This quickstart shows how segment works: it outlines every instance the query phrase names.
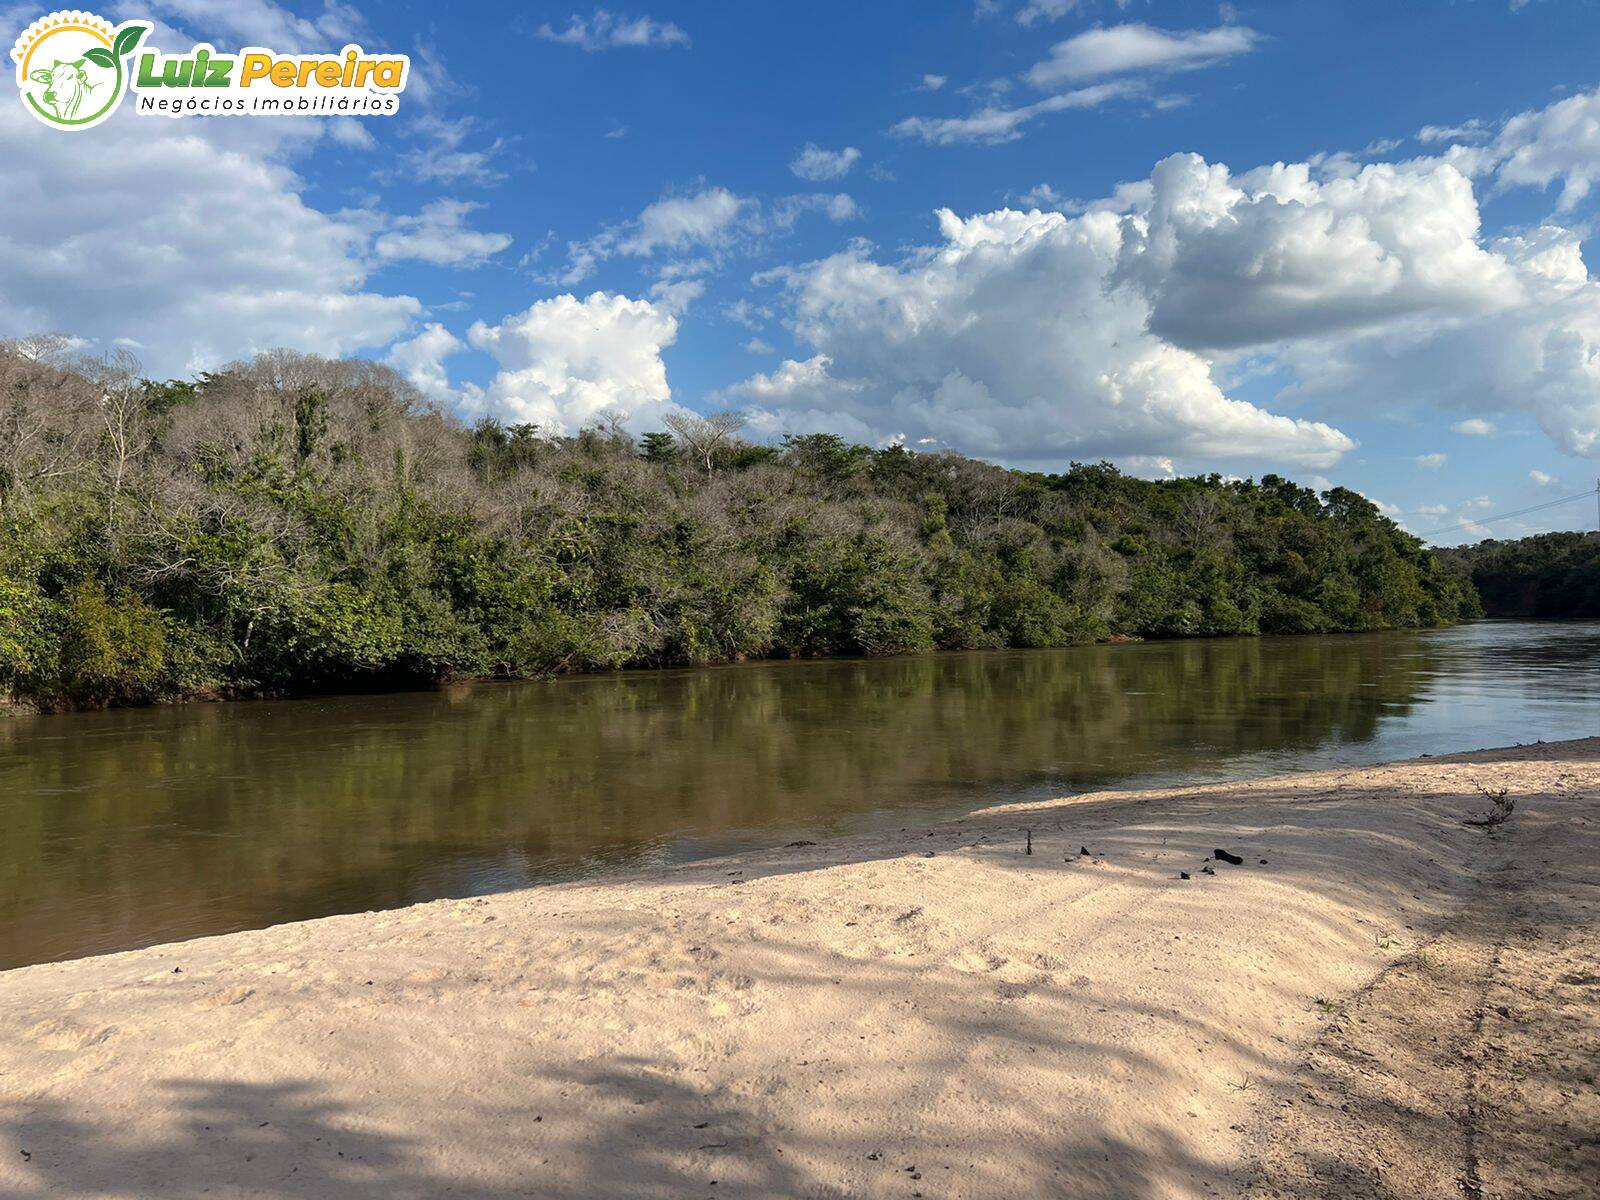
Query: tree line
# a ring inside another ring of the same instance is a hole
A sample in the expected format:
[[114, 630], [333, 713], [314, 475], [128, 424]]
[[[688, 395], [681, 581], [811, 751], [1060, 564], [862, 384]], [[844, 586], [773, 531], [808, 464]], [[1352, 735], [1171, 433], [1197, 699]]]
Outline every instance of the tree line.
[[1486, 540], [1474, 545], [1439, 552], [1446, 565], [1469, 579], [1480, 596], [1485, 615], [1500, 617], [1600, 617], [1600, 532], [1555, 532], [1511, 540]]
[[1099, 640], [1362, 630], [1447, 623], [1479, 611], [1472, 586], [1357, 493], [1338, 487], [1319, 495], [1284, 478], [1139, 480], [1101, 462], [1054, 474], [1009, 470], [956, 454], [858, 446], [829, 434], [794, 435], [768, 445], [743, 438], [737, 415], [676, 415], [636, 440], [614, 419], [567, 437], [487, 419], [469, 427], [431, 404], [391, 369], [365, 360], [327, 360], [278, 350], [187, 381], [151, 382], [126, 355], [85, 359], [59, 338], [0, 343], [0, 691], [42, 707], [96, 706], [201, 697], [412, 687], [460, 676], [528, 677], [564, 671], [704, 664], [768, 657], [899, 654], [942, 649], [1057, 646]]

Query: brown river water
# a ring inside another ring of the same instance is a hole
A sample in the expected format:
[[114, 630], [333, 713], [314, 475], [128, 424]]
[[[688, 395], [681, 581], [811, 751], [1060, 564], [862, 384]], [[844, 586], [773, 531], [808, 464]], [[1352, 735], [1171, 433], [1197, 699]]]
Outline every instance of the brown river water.
[[188, 706], [0, 719], [0, 968], [444, 897], [476, 894], [932, 818], [986, 804], [1100, 788], [1209, 780], [1600, 734], [1600, 622], [1494, 622], [1437, 631], [1176, 642], [866, 660], [790, 662], [454, 687], [434, 692]]

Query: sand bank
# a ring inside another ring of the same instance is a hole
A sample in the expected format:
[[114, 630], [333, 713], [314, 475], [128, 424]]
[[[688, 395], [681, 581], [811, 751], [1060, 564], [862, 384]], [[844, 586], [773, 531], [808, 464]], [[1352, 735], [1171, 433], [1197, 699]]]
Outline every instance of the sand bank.
[[[639, 877], [342, 917], [0, 974], [0, 1196], [402, 1198], [876, 1196], [1566, 1195], [1595, 1140], [1596, 896], [1600, 889], [1600, 739], [1217, 786], [1094, 795], [995, 810], [887, 836], [794, 847]], [[1478, 788], [1510, 789], [1517, 813], [1494, 831], [1461, 824], [1487, 805]], [[1243, 864], [1205, 862], [1217, 847], [1238, 854]]]

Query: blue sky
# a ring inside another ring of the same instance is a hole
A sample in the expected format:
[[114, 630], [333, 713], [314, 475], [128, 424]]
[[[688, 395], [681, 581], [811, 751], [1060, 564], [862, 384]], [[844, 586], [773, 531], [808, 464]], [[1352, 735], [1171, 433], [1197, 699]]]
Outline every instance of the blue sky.
[[[1450, 541], [1594, 523], [1592, 501], [1482, 527], [1475, 519], [1583, 491], [1600, 471], [1600, 286], [1585, 263], [1600, 183], [1600, 7], [1558, 0], [1230, 5], [1103, 0], [829, 3], [470, 4], [276, 4], [266, 0], [163, 0], [101, 9], [109, 19], [154, 19], [153, 44], [338, 51], [347, 41], [413, 55], [413, 77], [396, 118], [159, 119], [122, 112], [101, 128], [64, 136], [1, 108], [0, 336], [63, 331], [92, 351], [126, 345], [156, 374], [184, 374], [276, 346], [389, 360], [442, 405], [567, 431], [610, 415], [646, 430], [674, 407], [745, 410], [756, 437], [828, 428], [861, 440], [955, 449], [1041, 470], [1108, 456], [1139, 474], [1272, 472], [1358, 488], [1411, 528]], [[10, 8], [6, 23], [18, 31], [43, 10]]]

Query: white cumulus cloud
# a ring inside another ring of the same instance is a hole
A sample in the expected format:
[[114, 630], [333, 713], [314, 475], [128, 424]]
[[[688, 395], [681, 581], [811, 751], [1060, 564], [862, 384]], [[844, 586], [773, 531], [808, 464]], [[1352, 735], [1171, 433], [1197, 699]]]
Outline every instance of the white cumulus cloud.
[[1559, 210], [1568, 211], [1586, 196], [1600, 175], [1600, 89], [1566, 98], [1544, 109], [1515, 116], [1505, 123], [1495, 144], [1495, 151], [1502, 161], [1497, 171], [1502, 185], [1545, 187], [1558, 180], [1563, 184], [1558, 203]]
[[[300, 17], [272, 0], [150, 0], [139, 7], [142, 13], [169, 17], [200, 38], [229, 39], [241, 45], [261, 46], [282, 52], [335, 52], [348, 42], [360, 42], [369, 34], [364, 20], [355, 7], [332, 0], [324, 0], [321, 12], [311, 17]], [[162, 45], [163, 50], [178, 51], [179, 45]]]
[[671, 21], [658, 21], [646, 16], [620, 16], [602, 8], [598, 8], [589, 16], [571, 15], [565, 28], [557, 29], [547, 23], [540, 26], [535, 33], [542, 39], [579, 48], [589, 53], [618, 48], [688, 46], [691, 40], [684, 30]]
[[1417, 138], [1422, 143], [1450, 142], [1474, 142], [1483, 140], [1491, 136], [1493, 131], [1489, 124], [1481, 119], [1474, 118], [1455, 125], [1427, 125], [1418, 131]]
[[861, 158], [861, 152], [851, 145], [837, 151], [830, 151], [808, 142], [789, 165], [791, 172], [799, 178], [814, 182], [828, 181], [843, 178]]
[[405, 331], [422, 307], [412, 296], [387, 294], [368, 288], [370, 215], [327, 214], [306, 204], [291, 159], [331, 131], [317, 119], [244, 121], [152, 120], [125, 110], [94, 131], [90, 153], [82, 140], [45, 129], [14, 103], [0, 106], [0, 159], [11, 165], [0, 177], [0, 336], [63, 330], [102, 350], [119, 339], [135, 345], [148, 374], [182, 375], [278, 346], [338, 356], [384, 345]]
[[1477, 312], [1446, 307], [1409, 314], [1378, 328], [1355, 331], [1350, 336], [1279, 347], [1279, 359], [1299, 376], [1298, 392], [1346, 407], [1392, 407], [1398, 397], [1410, 404], [1488, 417], [1498, 413], [1526, 412], [1567, 453], [1600, 458], [1600, 282], [1591, 277], [1582, 258], [1579, 233], [1549, 225], [1527, 234], [1496, 239], [1485, 247], [1514, 273], [1519, 288], [1513, 303]]
[[836, 223], [858, 219], [861, 214], [859, 206], [851, 196], [845, 193], [829, 194], [823, 192], [782, 197], [771, 205], [770, 218], [772, 226], [779, 230], [790, 230], [805, 213], [819, 213]]
[[890, 132], [941, 146], [968, 142], [999, 144], [1021, 138], [1023, 127], [1044, 115], [1077, 109], [1091, 109], [1117, 100], [1144, 99], [1158, 110], [1182, 105], [1184, 98], [1153, 93], [1149, 82], [1152, 76], [1207, 67], [1256, 48], [1260, 35], [1245, 26], [1225, 25], [1209, 30], [1171, 31], [1137, 23], [1091, 29], [1052, 47], [1049, 57], [1022, 74], [1021, 79], [1049, 95], [1027, 104], [1003, 104], [1000, 99], [1015, 86], [1009, 78], [992, 82], [984, 105], [965, 115], [938, 117], [914, 116], [899, 121]]
[[644, 208], [634, 219], [607, 226], [588, 240], [569, 242], [566, 267], [546, 277], [546, 281], [570, 287], [589, 277], [602, 262], [617, 256], [664, 260], [656, 269], [664, 281], [712, 272], [736, 254], [753, 252], [767, 244], [772, 236], [789, 233], [803, 216], [815, 212], [836, 223], [858, 219], [862, 212], [854, 199], [846, 193], [812, 193], [777, 197], [766, 201], [736, 194], [723, 187], [701, 185], [696, 190], [668, 195]]
[[1371, 164], [1354, 175], [1318, 181], [1307, 164], [1279, 164], [1234, 178], [1226, 167], [1186, 153], [1170, 157], [1155, 167], [1143, 217], [1130, 222], [1131, 246], [1123, 270], [1145, 282], [1156, 299], [1152, 327], [1181, 344], [1199, 348], [1237, 347], [1379, 324], [1408, 312], [1492, 312], [1516, 302], [1522, 293], [1514, 269], [1478, 243], [1479, 217], [1471, 182], [1447, 163]]
[[645, 207], [635, 219], [610, 226], [585, 241], [568, 243], [568, 264], [555, 280], [568, 287], [590, 276], [600, 262], [616, 255], [649, 257], [661, 252], [706, 252], [714, 258], [747, 232], [760, 206], [721, 187], [703, 187], [694, 192], [667, 196]]
[[[1334, 428], [1342, 413], [1444, 412], [1458, 434], [1491, 436], [1499, 414], [1528, 413], [1566, 453], [1600, 457], [1600, 285], [1583, 261], [1581, 230], [1551, 224], [1499, 237], [1485, 236], [1479, 207], [1483, 165], [1450, 153], [1398, 163], [1285, 162], [1237, 174], [1192, 154], [1173, 155], [1105, 200], [1068, 206], [1069, 212], [941, 214], [942, 242], [888, 262], [863, 245], [785, 274], [790, 326], [811, 351], [728, 392], [754, 404], [772, 428], [847, 428], [1021, 460], [1108, 455], [1189, 460], [1223, 456], [1315, 465], [1334, 462], [1352, 443]], [[1559, 120], [1513, 118], [1495, 144], [1534, 146], [1521, 162], [1565, 161], [1557, 150], [1571, 144], [1571, 110]], [[1242, 403], [1218, 379], [1258, 380], [1271, 374], [1285, 381], [1276, 399]], [[1267, 411], [1286, 404], [1313, 405], [1328, 424]], [[1029, 204], [1062, 199], [1041, 189], [1027, 196]], [[1423, 467], [1444, 463], [1443, 453], [1418, 457]], [[1543, 187], [1542, 169], [1526, 180]]]
[[725, 242], [750, 203], [724, 188], [712, 187], [689, 195], [668, 197], [646, 206], [632, 228], [625, 232], [616, 244], [621, 254], [648, 255], [663, 249], [678, 250], [695, 247], [715, 247]]
[[[406, 131], [416, 144], [403, 154], [403, 174], [408, 179], [435, 182], [488, 185], [500, 182], [507, 177], [499, 165], [499, 157], [505, 146], [504, 138], [494, 138], [469, 147], [467, 139], [477, 131], [479, 120], [473, 116], [446, 118], [432, 112], [424, 112], [410, 121]], [[526, 170], [529, 165], [525, 160], [521, 165]]]
[[417, 215], [394, 218], [390, 229], [377, 237], [373, 248], [381, 260], [393, 262], [411, 260], [442, 266], [466, 267], [480, 265], [509, 246], [513, 240], [509, 234], [476, 231], [466, 224], [467, 217], [483, 205], [447, 198], [428, 203]]
[[394, 344], [385, 360], [396, 369], [429, 398], [443, 404], [454, 403], [458, 398], [458, 392], [451, 386], [445, 364], [446, 359], [464, 349], [465, 344], [441, 324], [431, 321], [414, 337]]
[[1140, 23], [1131, 23], [1088, 30], [1053, 46], [1048, 57], [1027, 71], [1025, 78], [1037, 87], [1050, 89], [1113, 75], [1139, 71], [1166, 72], [1197, 69], [1252, 51], [1261, 39], [1253, 29], [1230, 24], [1207, 30], [1171, 31]]
[[1074, 109], [1092, 109], [1111, 101], [1143, 94], [1143, 87], [1136, 82], [1118, 80], [1060, 93], [1027, 105], [1008, 107], [993, 103], [962, 117], [907, 117], [893, 126], [891, 132], [898, 136], [919, 139], [930, 144], [947, 145], [968, 142], [998, 144], [1019, 139], [1022, 127], [1041, 116]]
[[1125, 220], [1107, 212], [1079, 216], [1003, 211], [964, 218], [940, 212], [942, 243], [895, 263], [880, 263], [859, 246], [791, 273], [788, 282], [794, 330], [816, 353], [752, 377], [726, 394], [750, 405], [755, 429], [827, 429], [881, 441], [900, 434], [912, 443], [945, 445], [1014, 460], [1053, 461], [1102, 455], [1259, 458], [1317, 466], [1331, 465], [1354, 444], [1330, 425], [1274, 414], [1224, 395], [1204, 358], [1150, 333], [1151, 302], [1140, 286], [1118, 280]]
[[540, 301], [495, 325], [476, 322], [466, 335], [470, 345], [494, 357], [499, 369], [485, 389], [463, 389], [462, 406], [466, 411], [490, 414], [511, 421], [532, 423], [551, 433], [572, 433], [609, 413], [625, 413], [636, 425], [658, 423], [662, 413], [675, 410], [661, 354], [677, 338], [678, 322], [673, 314], [649, 300], [596, 292], [583, 299], [567, 293]]
[[1070, 203], [1069, 199], [1047, 183], [1041, 183], [1016, 196], [1017, 201], [1028, 208], [1054, 209], [1059, 211], [1065, 209]]
[[1016, 14], [1016, 21], [1025, 26], [1030, 26], [1041, 21], [1054, 21], [1063, 17], [1078, 7], [1079, 0], [1029, 0]]

